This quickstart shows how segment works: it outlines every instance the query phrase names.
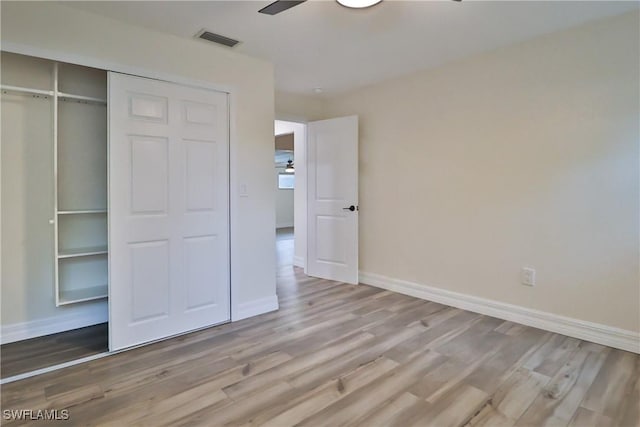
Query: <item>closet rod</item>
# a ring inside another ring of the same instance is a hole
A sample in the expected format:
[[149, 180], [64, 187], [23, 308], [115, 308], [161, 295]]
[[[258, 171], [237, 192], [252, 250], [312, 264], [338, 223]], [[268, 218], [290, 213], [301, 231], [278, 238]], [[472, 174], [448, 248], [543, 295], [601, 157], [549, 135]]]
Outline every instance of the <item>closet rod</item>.
[[[23, 87], [7, 85], [1, 85], [0, 90], [5, 93], [9, 92], [14, 93], [34, 95], [50, 96], [54, 96], [54, 91], [35, 89]], [[94, 103], [104, 105], [107, 103], [106, 99], [65, 93], [61, 92], [58, 92], [58, 100]]]
[[106, 99], [86, 96], [70, 94], [61, 92], [58, 92], [59, 99], [67, 101], [76, 101], [102, 104], [106, 105], [107, 102]]
[[52, 96], [54, 95], [54, 91], [43, 90], [21, 87], [17, 86], [5, 85], [0, 85], [0, 90], [8, 92], [13, 92], [29, 94], [37, 95]]

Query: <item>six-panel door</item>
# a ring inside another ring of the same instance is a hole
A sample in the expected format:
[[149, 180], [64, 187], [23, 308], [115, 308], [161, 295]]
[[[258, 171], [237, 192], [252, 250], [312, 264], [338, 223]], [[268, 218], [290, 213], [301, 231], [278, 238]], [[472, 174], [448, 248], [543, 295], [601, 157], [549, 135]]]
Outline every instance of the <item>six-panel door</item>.
[[109, 151], [110, 315], [110, 347], [113, 351], [227, 321], [230, 316], [228, 154], [229, 149], [228, 96], [224, 93], [109, 72]]

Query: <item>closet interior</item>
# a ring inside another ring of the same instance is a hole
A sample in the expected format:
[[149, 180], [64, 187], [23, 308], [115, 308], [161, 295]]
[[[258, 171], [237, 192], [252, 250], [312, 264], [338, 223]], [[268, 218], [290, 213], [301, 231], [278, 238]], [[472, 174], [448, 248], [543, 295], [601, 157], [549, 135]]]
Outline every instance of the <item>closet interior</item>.
[[[56, 341], [72, 359], [108, 350], [106, 333], [108, 281], [107, 124], [107, 71], [10, 53], [2, 52], [1, 63], [2, 121], [2, 313], [3, 339], [2, 378], [47, 366], [47, 355], [56, 354]], [[65, 338], [65, 328], [74, 329], [71, 350]], [[90, 330], [79, 333], [77, 328], [101, 324], [94, 335]], [[64, 359], [50, 357], [52, 365]]]

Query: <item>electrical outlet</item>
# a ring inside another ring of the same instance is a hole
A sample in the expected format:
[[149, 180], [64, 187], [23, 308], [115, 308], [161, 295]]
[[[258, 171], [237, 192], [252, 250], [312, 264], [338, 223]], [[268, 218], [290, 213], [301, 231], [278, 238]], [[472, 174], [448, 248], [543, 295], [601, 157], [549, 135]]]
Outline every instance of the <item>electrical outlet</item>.
[[535, 285], [536, 277], [536, 273], [535, 269], [527, 267], [523, 267], [521, 271], [521, 283], [524, 285], [529, 286], [533, 286]]

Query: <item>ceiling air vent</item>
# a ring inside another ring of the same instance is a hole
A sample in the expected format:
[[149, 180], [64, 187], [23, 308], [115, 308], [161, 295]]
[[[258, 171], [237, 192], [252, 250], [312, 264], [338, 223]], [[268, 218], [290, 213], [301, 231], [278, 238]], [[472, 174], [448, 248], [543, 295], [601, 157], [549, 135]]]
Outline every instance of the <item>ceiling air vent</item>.
[[208, 41], [223, 45], [229, 47], [233, 47], [240, 42], [237, 40], [233, 39], [217, 34], [204, 30], [197, 34], [197, 37]]

